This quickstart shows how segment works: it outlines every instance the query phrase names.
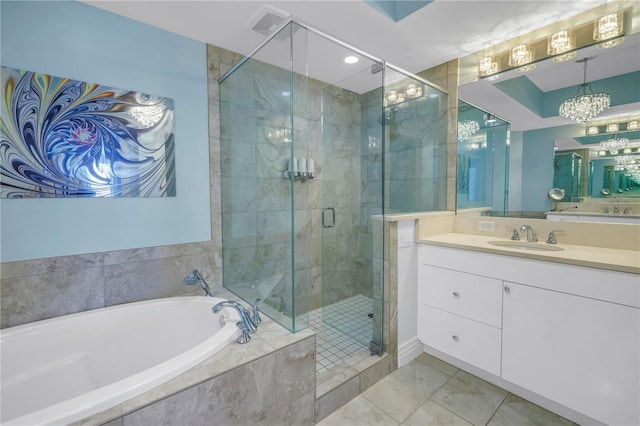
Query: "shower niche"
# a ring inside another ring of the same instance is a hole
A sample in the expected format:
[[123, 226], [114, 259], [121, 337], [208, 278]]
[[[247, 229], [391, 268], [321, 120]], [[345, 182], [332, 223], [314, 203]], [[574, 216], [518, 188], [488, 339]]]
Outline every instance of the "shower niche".
[[[434, 163], [433, 149], [427, 156], [425, 145], [442, 148], [434, 158], [446, 160], [446, 94], [426, 82], [306, 25], [290, 20], [248, 56], [235, 65], [220, 81], [222, 242], [224, 287], [251, 304], [259, 298], [262, 312], [293, 332], [312, 326], [318, 320], [367, 346], [372, 342], [380, 347], [384, 346], [384, 275], [384, 214], [393, 201], [391, 191], [400, 182], [392, 182], [390, 168], [404, 160], [404, 175], [393, 176], [406, 182], [416, 179], [417, 168], [423, 170], [425, 162]], [[388, 92], [404, 90], [412, 84], [422, 95], [396, 102], [389, 101]], [[440, 195], [425, 197], [424, 191], [432, 191], [434, 172], [431, 166], [428, 173], [430, 188], [411, 182], [421, 193], [405, 193], [405, 198], [445, 198]], [[432, 201], [430, 206], [410, 206], [414, 211], [441, 208]], [[403, 139], [391, 149], [393, 134]], [[429, 142], [410, 141], [412, 134]], [[413, 150], [399, 155], [400, 148]], [[439, 181], [446, 188], [446, 176]]]

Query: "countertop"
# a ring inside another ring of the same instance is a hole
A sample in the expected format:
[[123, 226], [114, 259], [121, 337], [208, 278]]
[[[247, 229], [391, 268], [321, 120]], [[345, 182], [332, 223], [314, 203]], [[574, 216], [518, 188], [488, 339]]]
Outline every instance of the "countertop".
[[[563, 251], [537, 251], [491, 245], [488, 241], [510, 241], [509, 239], [490, 236], [456, 233], [448, 233], [419, 239], [416, 242], [432, 245], [476, 251], [501, 255], [588, 267], [636, 274], [640, 274], [640, 251], [565, 244], [557, 244], [556, 247], [563, 248]], [[535, 244], [547, 245], [544, 241], [539, 241]]]

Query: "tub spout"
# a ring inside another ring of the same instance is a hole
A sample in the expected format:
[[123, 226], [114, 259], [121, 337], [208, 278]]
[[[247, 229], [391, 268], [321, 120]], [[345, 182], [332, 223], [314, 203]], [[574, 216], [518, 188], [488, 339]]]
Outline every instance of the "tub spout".
[[[214, 313], [218, 313], [221, 310], [226, 307], [230, 307], [235, 309], [238, 313], [242, 319], [238, 323], [238, 327], [243, 331], [243, 335], [240, 337], [243, 337], [245, 332], [249, 334], [254, 334], [257, 330], [257, 326], [251, 318], [250, 316], [250, 312], [243, 307], [240, 303], [234, 301], [226, 300], [215, 305], [212, 309]], [[244, 342], [237, 341], [240, 343], [246, 343], [247, 340], [243, 338]]]
[[182, 280], [182, 283], [186, 285], [201, 285], [202, 288], [207, 296], [213, 296], [211, 290], [209, 286], [204, 279], [197, 269], [195, 269], [189, 273], [189, 275]]

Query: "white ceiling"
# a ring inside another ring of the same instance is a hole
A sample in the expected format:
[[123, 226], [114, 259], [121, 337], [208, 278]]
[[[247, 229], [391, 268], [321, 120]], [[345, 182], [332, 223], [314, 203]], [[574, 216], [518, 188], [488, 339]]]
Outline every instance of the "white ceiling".
[[607, 2], [606, 0], [513, 0], [509, 1], [469, 0], [436, 0], [397, 23], [383, 15], [361, 0], [317, 1], [310, 0], [290, 1], [260, 1], [246, 0], [224, 1], [104, 1], [82, 0], [88, 4], [204, 42], [246, 55], [265, 38], [251, 29], [255, 22], [263, 15], [265, 8], [273, 8], [303, 21], [378, 58], [382, 59], [410, 72], [418, 72], [456, 58], [461, 57], [535, 29], [590, 9]]
[[[293, 17], [346, 43], [409, 72], [419, 72], [456, 58], [462, 57], [612, 1], [606, 0], [436, 0], [399, 22], [395, 22], [361, 0], [317, 1], [312, 0], [286, 1], [220, 0], [198, 1], [105, 1], [81, 0], [86, 3], [175, 33], [246, 55], [266, 39], [250, 28], [269, 10]], [[485, 81], [465, 85], [460, 88], [460, 98], [511, 121], [513, 130], [522, 130], [568, 124], [557, 117], [542, 119]], [[622, 69], [636, 70], [640, 68], [640, 39], [628, 37], [624, 44], [607, 52], [599, 50], [597, 59], [589, 63], [588, 79], [593, 80], [623, 73]], [[537, 70], [526, 75], [543, 91], [579, 84], [583, 81], [581, 64], [570, 61], [559, 65], [548, 60], [538, 64]], [[347, 79], [355, 91], [372, 78], [368, 68], [371, 61], [361, 61], [354, 72], [330, 75], [322, 80], [336, 84]], [[319, 55], [320, 47], [314, 47], [309, 68], [313, 70], [323, 68], [337, 72], [328, 49]], [[628, 114], [629, 109], [639, 111], [640, 105], [611, 108], [607, 113], [611, 115]], [[502, 78], [514, 78], [507, 72]], [[620, 59], [612, 57], [623, 52]], [[277, 61], [275, 53], [270, 56]]]

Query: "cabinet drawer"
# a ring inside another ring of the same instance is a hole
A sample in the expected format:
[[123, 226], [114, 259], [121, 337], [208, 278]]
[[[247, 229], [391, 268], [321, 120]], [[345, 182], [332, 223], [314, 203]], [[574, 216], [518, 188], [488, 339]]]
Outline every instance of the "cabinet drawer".
[[495, 279], [426, 265], [422, 265], [419, 289], [419, 303], [434, 307], [496, 327], [500, 328], [502, 319], [502, 281]]
[[496, 375], [500, 376], [501, 354], [501, 330], [497, 328], [458, 316], [429, 306], [420, 305], [418, 316], [418, 335], [422, 343], [432, 347], [477, 367]]

